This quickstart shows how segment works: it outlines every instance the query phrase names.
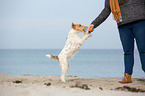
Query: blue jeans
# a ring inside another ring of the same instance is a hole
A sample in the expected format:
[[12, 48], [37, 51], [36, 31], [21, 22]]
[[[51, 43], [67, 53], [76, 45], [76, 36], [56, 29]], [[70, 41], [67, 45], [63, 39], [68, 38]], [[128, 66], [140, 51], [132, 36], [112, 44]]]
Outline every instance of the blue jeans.
[[141, 21], [141, 22], [135, 24], [129, 25], [120, 26], [118, 29], [119, 29], [120, 38], [122, 43], [124, 54], [124, 59], [125, 69], [125, 73], [132, 75], [133, 71], [134, 61], [134, 40], [136, 40], [137, 47], [139, 52], [141, 64], [142, 64], [142, 69], [145, 73], [145, 21]]

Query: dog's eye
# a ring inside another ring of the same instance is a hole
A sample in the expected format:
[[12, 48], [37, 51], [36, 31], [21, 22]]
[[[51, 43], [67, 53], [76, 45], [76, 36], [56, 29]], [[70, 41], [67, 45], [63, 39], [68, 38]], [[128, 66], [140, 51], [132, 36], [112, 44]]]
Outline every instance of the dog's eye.
[[78, 26], [81, 27], [81, 25]]

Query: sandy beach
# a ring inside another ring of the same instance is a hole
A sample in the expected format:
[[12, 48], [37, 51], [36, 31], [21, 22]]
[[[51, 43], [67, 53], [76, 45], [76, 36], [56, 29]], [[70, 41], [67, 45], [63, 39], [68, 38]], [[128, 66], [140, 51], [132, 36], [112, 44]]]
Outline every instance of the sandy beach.
[[[59, 76], [42, 76], [24, 75], [10, 75], [0, 74], [0, 96], [145, 96], [145, 92], [143, 92], [145, 89], [145, 78], [133, 78], [133, 83], [127, 84], [121, 84], [117, 82], [123, 78], [112, 78], [94, 77], [90, 77], [72, 76], [68, 76], [69, 81], [65, 83], [61, 82]], [[139, 90], [139, 92], [134, 92], [132, 91], [137, 91], [135, 90]], [[129, 88], [129, 90], [124, 88]]]

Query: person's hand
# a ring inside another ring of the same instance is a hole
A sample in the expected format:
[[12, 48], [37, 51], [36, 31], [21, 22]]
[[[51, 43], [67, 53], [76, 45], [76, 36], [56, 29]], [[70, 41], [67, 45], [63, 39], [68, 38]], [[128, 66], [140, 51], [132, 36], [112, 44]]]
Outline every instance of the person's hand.
[[95, 25], [91, 24], [88, 29], [88, 33], [89, 31], [90, 33], [94, 31], [94, 26]]

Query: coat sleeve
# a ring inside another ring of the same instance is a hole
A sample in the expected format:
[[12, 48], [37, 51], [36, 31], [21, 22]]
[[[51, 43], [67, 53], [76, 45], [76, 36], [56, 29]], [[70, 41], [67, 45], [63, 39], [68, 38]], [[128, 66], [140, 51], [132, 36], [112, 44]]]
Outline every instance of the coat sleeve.
[[94, 28], [98, 27], [98, 26], [106, 20], [110, 14], [111, 12], [110, 5], [109, 1], [110, 3], [110, 0], [105, 0], [105, 7], [99, 15], [91, 24], [94, 24]]

